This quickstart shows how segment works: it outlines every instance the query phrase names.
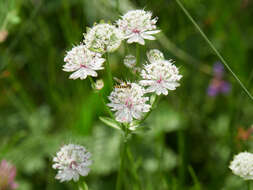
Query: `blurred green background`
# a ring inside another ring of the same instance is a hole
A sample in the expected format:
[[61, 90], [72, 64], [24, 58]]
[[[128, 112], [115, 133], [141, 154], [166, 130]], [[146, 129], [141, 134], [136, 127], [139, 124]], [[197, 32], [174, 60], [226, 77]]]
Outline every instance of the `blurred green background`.
[[[230, 82], [232, 87], [229, 94], [212, 97], [207, 95], [207, 88], [213, 76], [212, 68], [214, 63], [219, 60], [178, 6], [174, 0], [120, 0], [118, 5], [116, 0], [0, 0], [0, 160], [5, 159], [17, 166], [17, 182], [20, 190], [44, 189], [43, 190], [71, 189], [68, 183], [60, 183], [54, 179], [56, 172], [51, 168], [53, 156], [63, 143], [76, 143], [84, 145], [93, 155], [92, 169], [86, 180], [91, 190], [114, 189], [119, 163], [120, 134], [99, 121], [97, 116], [106, 115], [97, 94], [92, 92], [88, 80], [68, 80], [69, 73], [62, 72], [63, 59], [66, 51], [81, 41], [86, 28], [101, 20], [113, 22], [128, 10], [139, 8], [152, 11], [154, 15], [159, 17], [158, 24], [163, 33], [158, 35], [158, 41], [147, 41], [147, 46], [142, 48], [142, 59], [144, 63], [145, 51], [152, 48], [157, 48], [164, 52], [166, 59], [173, 58], [183, 76], [180, 87], [162, 99], [158, 107], [150, 116], [145, 124], [149, 130], [133, 136], [130, 142], [130, 149], [134, 153], [124, 180], [126, 190], [138, 189], [138, 181], [141, 181], [142, 190], [166, 190], [203, 189], [210, 190], [219, 189], [230, 190], [247, 189], [242, 180], [232, 175], [228, 168], [229, 163], [235, 153], [245, 150], [252, 151], [252, 142], [248, 130], [252, 124], [253, 109], [252, 102], [233, 78], [230, 73], [226, 72], [225, 79]], [[182, 0], [182, 2], [227, 61], [233, 70], [247, 87], [253, 93], [252, 85], [253, 69], [252, 65], [253, 53], [253, 0]], [[130, 79], [123, 64], [124, 52], [123, 45], [120, 50], [110, 56], [113, 74], [119, 78]]]

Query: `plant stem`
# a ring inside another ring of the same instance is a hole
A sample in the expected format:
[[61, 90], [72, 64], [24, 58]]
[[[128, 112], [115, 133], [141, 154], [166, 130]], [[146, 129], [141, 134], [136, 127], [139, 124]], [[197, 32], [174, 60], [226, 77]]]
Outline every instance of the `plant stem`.
[[250, 190], [251, 189], [250, 184], [250, 180], [249, 180], [245, 183], [247, 183], [247, 190]]
[[181, 0], [175, 0], [179, 6], [183, 11], [187, 17], [193, 24], [198, 31], [208, 44], [218, 57], [229, 71], [239, 84], [243, 90], [244, 90], [251, 100], [253, 100], [253, 96], [251, 94], [240, 80], [237, 76], [232, 70], [221, 54], [219, 52], [208, 38], [206, 35], [199, 26], [196, 22], [192, 17], [189, 12], [188, 12], [180, 1]]
[[77, 183], [77, 190], [88, 190], [88, 186], [84, 180], [79, 179], [79, 181]]
[[141, 190], [142, 190], [142, 187], [141, 182], [138, 175], [137, 170], [136, 164], [135, 163], [134, 158], [131, 152], [131, 150], [129, 146], [127, 146], [127, 155], [128, 159], [130, 162], [131, 167], [128, 167], [131, 173], [131, 174], [134, 178], [138, 186], [138, 189]]
[[137, 42], [136, 44], [136, 65], [137, 67], [140, 66], [140, 46]]
[[179, 185], [180, 183], [180, 188], [183, 188], [185, 181], [185, 135], [183, 130], [181, 128], [178, 132], [178, 145], [179, 159], [179, 163], [178, 172], [180, 181]]
[[116, 190], [122, 190], [122, 182], [124, 169], [124, 165], [126, 156], [127, 144], [127, 138], [126, 134], [127, 136], [126, 131], [123, 137], [123, 140], [121, 149], [120, 162], [120, 167], [117, 178], [116, 186]]
[[109, 61], [109, 57], [108, 53], [105, 53], [106, 63], [106, 67], [107, 73], [109, 84], [109, 89], [111, 90], [113, 83], [112, 74]]

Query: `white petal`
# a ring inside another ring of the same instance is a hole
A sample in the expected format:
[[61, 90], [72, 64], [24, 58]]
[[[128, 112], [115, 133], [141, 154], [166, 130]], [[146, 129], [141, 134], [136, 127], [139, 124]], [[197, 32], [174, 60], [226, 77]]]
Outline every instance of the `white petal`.
[[144, 33], [141, 35], [144, 39], [151, 40], [155, 40], [156, 38], [150, 35]]
[[134, 34], [136, 35], [134, 35], [127, 40], [127, 44], [128, 43], [138, 42], [138, 35]]
[[156, 34], [160, 32], [160, 30], [155, 30], [151, 31], [146, 31], [145, 34]]
[[78, 78], [82, 79], [86, 79], [87, 75], [86, 71], [84, 69], [80, 69], [70, 75], [69, 77], [70, 79], [74, 79], [74, 80]]

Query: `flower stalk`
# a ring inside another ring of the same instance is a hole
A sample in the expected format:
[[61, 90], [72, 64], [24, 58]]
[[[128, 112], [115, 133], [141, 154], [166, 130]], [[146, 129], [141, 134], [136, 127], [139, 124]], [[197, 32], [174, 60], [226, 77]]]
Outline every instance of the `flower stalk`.
[[108, 77], [109, 85], [109, 89], [111, 89], [113, 85], [112, 73], [111, 70], [110, 66], [109, 57], [108, 53], [105, 53], [106, 63], [107, 77]]
[[128, 139], [127, 140], [128, 133], [128, 129], [126, 125], [122, 124], [122, 125], [124, 132], [123, 136], [121, 137], [123, 138], [122, 143], [121, 149], [120, 162], [120, 167], [118, 173], [116, 184], [116, 190], [121, 190], [122, 188], [123, 176], [125, 168], [125, 161], [127, 154], [126, 156], [127, 151], [127, 147]]

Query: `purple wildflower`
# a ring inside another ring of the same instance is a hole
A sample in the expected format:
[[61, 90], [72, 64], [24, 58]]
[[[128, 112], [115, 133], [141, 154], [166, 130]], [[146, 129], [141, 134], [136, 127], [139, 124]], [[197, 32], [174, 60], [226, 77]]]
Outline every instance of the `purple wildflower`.
[[224, 68], [222, 64], [218, 62], [216, 63], [215, 63], [213, 68], [214, 76], [212, 80], [211, 80], [207, 90], [207, 94], [212, 97], [214, 97], [220, 94], [228, 94], [230, 92], [231, 88], [231, 87], [230, 83], [224, 80], [223, 81], [224, 72]]
[[220, 62], [216, 62], [213, 67], [214, 76], [218, 78], [222, 78], [224, 74], [224, 67]]
[[16, 175], [16, 167], [12, 165], [5, 160], [2, 160], [0, 164], [0, 190], [12, 190], [17, 188], [19, 186], [14, 182]]

